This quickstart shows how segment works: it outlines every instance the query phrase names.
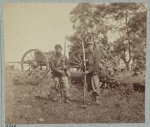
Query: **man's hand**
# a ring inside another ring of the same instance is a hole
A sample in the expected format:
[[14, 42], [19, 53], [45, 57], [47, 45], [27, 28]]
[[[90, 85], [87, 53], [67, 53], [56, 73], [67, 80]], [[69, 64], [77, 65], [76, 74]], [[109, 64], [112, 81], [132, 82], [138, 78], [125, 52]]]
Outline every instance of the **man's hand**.
[[82, 75], [86, 75], [90, 72], [86, 71], [82, 73], [84, 74]]
[[71, 77], [71, 73], [68, 71], [66, 71], [68, 77], [70, 78]]
[[62, 65], [62, 68], [65, 69], [68, 67], [66, 65]]
[[61, 74], [65, 73], [63, 72], [65, 71], [59, 70], [57, 71]]

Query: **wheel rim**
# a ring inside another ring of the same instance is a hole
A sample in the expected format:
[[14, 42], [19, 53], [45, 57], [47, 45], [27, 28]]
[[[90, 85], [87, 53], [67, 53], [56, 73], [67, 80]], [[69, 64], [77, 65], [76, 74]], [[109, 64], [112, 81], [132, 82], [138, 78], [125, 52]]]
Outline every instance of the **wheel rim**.
[[82, 50], [78, 50], [74, 52], [73, 52], [70, 57], [69, 60], [70, 65], [70, 69], [73, 71], [82, 71], [83, 69], [83, 55]]
[[28, 50], [23, 56], [21, 60], [21, 68], [24, 73], [26, 76], [30, 76], [34, 70], [38, 71], [36, 72], [39, 73], [41, 79], [42, 78], [46, 75], [47, 75], [47, 74], [49, 70], [49, 64], [47, 56], [42, 52], [40, 50], [36, 49], [30, 49], [32, 50]]

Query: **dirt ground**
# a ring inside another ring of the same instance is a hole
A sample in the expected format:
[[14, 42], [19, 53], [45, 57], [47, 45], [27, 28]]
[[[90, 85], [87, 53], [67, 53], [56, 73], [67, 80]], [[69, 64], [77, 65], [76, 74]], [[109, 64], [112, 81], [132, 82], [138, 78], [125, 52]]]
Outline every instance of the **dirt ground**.
[[131, 87], [130, 88], [126, 87], [122, 87], [105, 89], [101, 90], [101, 95], [99, 99], [101, 105], [94, 105], [90, 103], [90, 99], [86, 96], [86, 100], [87, 108], [85, 109], [81, 108], [82, 100], [82, 91], [79, 86], [73, 85], [71, 88], [71, 94], [70, 103], [67, 104], [62, 102], [54, 102], [48, 99], [49, 94], [53, 85], [53, 81], [51, 79], [44, 83], [44, 81], [37, 85], [32, 85], [27, 83], [23, 83], [15, 84], [14, 81], [14, 77], [21, 76], [20, 72], [16, 71], [6, 71], [6, 89], [6, 123], [9, 124], [11, 123], [16, 124], [34, 124], [41, 123], [45, 124], [64, 123], [136, 123], [143, 123], [145, 119], [144, 108], [145, 107], [144, 92], [133, 91]]

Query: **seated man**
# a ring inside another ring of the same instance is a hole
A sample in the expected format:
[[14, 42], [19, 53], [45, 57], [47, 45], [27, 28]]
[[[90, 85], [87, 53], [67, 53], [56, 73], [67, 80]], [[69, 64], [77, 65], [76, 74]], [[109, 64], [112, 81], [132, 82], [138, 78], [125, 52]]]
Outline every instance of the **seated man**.
[[68, 77], [69, 75], [67, 69], [67, 65], [66, 61], [65, 56], [64, 57], [61, 53], [62, 49], [61, 45], [57, 44], [55, 47], [55, 49], [56, 53], [52, 56], [51, 62], [51, 66], [53, 73], [53, 77], [55, 82], [55, 86], [56, 90], [62, 94], [62, 92], [65, 98], [65, 103], [68, 103], [69, 101], [69, 94], [70, 96], [69, 90], [70, 86], [68, 81]]

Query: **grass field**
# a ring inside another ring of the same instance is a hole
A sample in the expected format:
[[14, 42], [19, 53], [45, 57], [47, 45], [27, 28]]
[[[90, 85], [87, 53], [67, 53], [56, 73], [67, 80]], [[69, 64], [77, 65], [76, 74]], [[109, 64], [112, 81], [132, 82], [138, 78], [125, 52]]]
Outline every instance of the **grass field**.
[[14, 78], [19, 77], [19, 78], [23, 75], [17, 71], [6, 71], [6, 89], [6, 123], [27, 124], [31, 124], [44, 123], [48, 124], [57, 123], [136, 123], [142, 123], [145, 119], [144, 115], [145, 109], [145, 92], [140, 92], [134, 91], [131, 86], [126, 86], [128, 87], [121, 86], [117, 88], [113, 88], [105, 89], [101, 90], [101, 96], [99, 97], [100, 105], [95, 105], [91, 104], [88, 96], [87, 95], [86, 100], [87, 108], [85, 109], [81, 108], [82, 100], [82, 90], [81, 86], [75, 85], [71, 86], [71, 94], [70, 103], [66, 104], [62, 102], [55, 102], [48, 100], [48, 96], [51, 90], [51, 87], [54, 85], [52, 80], [48, 79], [44, 81], [37, 85], [31, 84], [20, 79], [23, 82], [17, 84], [14, 82]]

